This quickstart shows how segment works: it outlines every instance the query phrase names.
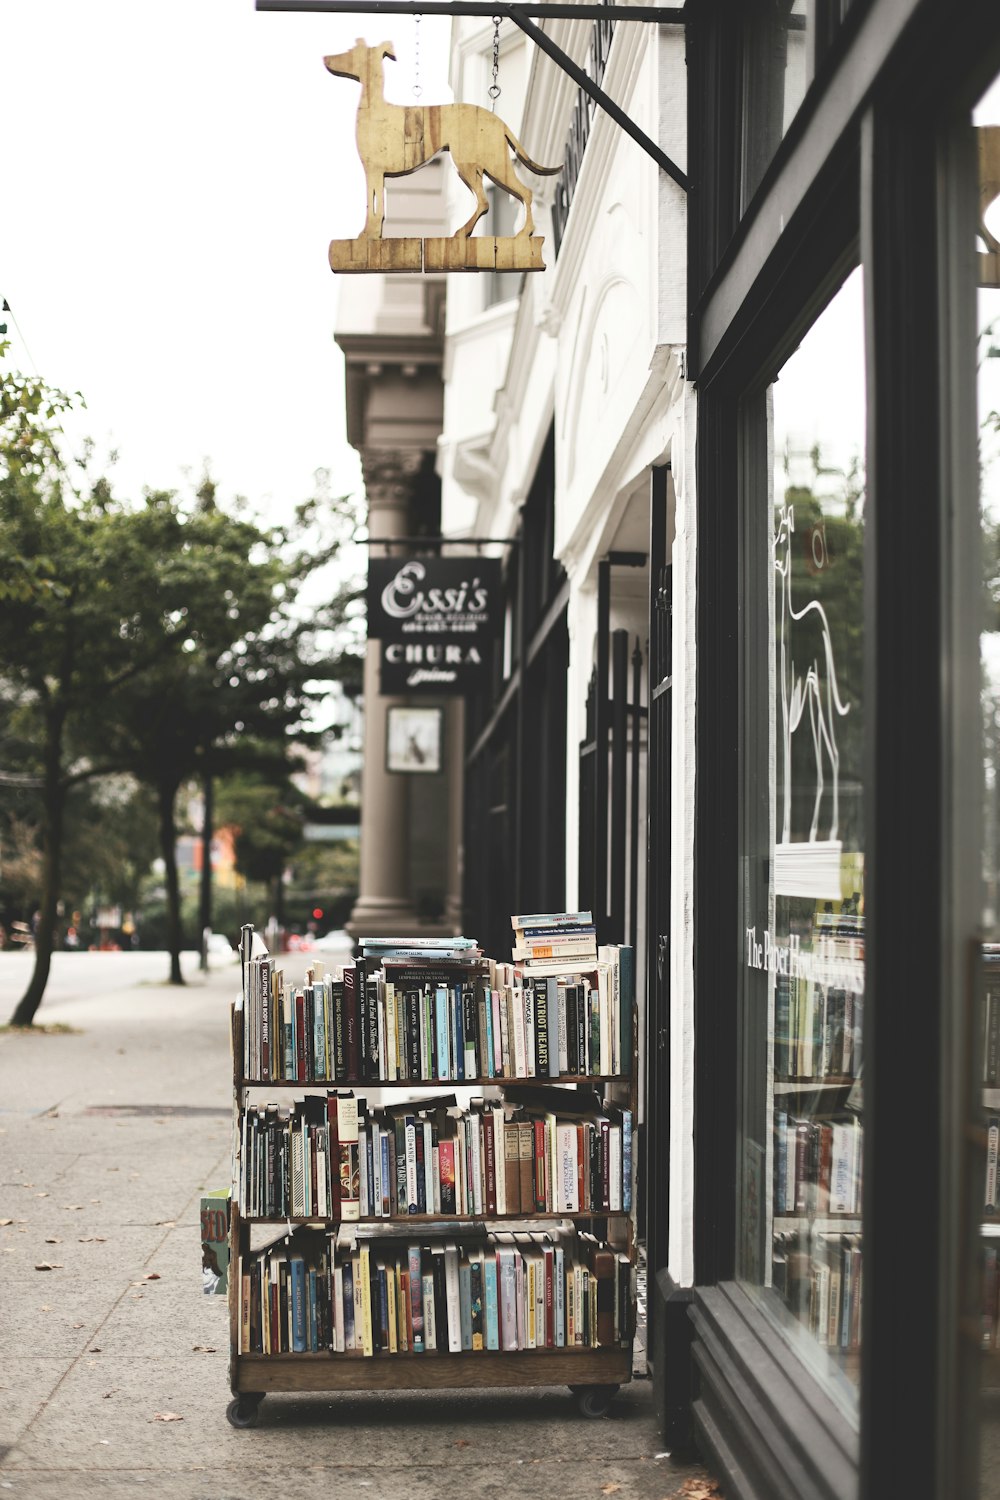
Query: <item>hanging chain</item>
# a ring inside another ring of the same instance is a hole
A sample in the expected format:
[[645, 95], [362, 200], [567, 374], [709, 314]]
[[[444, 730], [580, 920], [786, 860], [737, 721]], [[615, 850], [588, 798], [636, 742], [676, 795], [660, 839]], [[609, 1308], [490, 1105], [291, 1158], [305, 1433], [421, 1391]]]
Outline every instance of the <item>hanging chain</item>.
[[414, 98], [419, 99], [423, 91], [420, 82], [420, 31], [421, 15], [417, 13], [415, 17], [414, 38], [414, 52], [415, 56], [414, 69], [414, 80], [412, 91]]
[[493, 20], [494, 27], [492, 61], [492, 84], [488, 90], [488, 95], [491, 101], [491, 109], [495, 111], [496, 100], [501, 95], [501, 89], [498, 82], [499, 64], [500, 30], [501, 18], [494, 15]]

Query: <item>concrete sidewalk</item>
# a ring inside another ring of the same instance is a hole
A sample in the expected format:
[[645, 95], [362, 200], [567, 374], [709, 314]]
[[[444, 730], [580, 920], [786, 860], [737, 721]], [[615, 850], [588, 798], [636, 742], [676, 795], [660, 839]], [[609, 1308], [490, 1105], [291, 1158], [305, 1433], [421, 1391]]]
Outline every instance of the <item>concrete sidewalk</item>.
[[565, 1390], [404, 1395], [274, 1396], [264, 1401], [258, 1428], [239, 1432], [228, 1425], [228, 1325], [224, 1299], [202, 1296], [198, 1209], [201, 1192], [228, 1184], [231, 1106], [227, 1010], [240, 974], [235, 964], [176, 989], [149, 982], [109, 995], [43, 1005], [38, 1021], [70, 1021], [78, 1034], [0, 1034], [0, 1490], [27, 1498], [156, 1495], [207, 1500], [309, 1500], [331, 1492], [429, 1500], [451, 1493], [491, 1500], [528, 1494], [535, 1500], [612, 1495], [631, 1500], [714, 1494], [703, 1469], [676, 1465], [658, 1450], [647, 1381], [623, 1389], [606, 1419], [581, 1419]]

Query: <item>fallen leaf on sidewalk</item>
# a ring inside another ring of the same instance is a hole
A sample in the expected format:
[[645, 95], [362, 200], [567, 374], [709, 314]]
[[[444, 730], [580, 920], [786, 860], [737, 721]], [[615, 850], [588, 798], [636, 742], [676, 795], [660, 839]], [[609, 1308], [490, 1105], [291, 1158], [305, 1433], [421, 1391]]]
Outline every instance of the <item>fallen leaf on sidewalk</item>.
[[610, 1482], [602, 1486], [601, 1493], [605, 1495], [609, 1495], [617, 1492], [621, 1489], [621, 1485], [616, 1482]]
[[180, 1421], [184, 1420], [183, 1416], [172, 1412], [156, 1413], [149, 1420], [154, 1421], [169, 1422]]
[[85, 1325], [81, 1322], [76, 1322], [71, 1326], [75, 1329], [82, 1329]]
[[12, 1224], [14, 1219], [10, 1218], [0, 1218], [0, 1226], [4, 1227]]
[[470, 1441], [465, 1439], [459, 1439], [454, 1441], [453, 1445], [457, 1448], [464, 1448], [470, 1446]]
[[83, 1211], [83, 1205], [77, 1204], [65, 1204], [61, 1206], [65, 1209], [73, 1211]]
[[63, 1268], [62, 1263], [54, 1263], [42, 1262], [40, 1263], [36, 1263], [34, 1268], [38, 1271], [50, 1271], [54, 1269], [59, 1269]]
[[57, 1244], [63, 1242], [57, 1237], [47, 1237], [44, 1243], [51, 1244]]
[[36, 1192], [35, 1196], [40, 1198], [44, 1198], [49, 1196], [48, 1191], [40, 1191]]
[[158, 1280], [161, 1279], [160, 1273], [153, 1272], [144, 1273], [143, 1280], [148, 1281]]
[[716, 1482], [708, 1478], [702, 1478], [692, 1477], [685, 1481], [678, 1494], [685, 1496], [687, 1500], [722, 1500], [722, 1495]]
[[98, 1353], [102, 1352], [101, 1346], [92, 1346], [88, 1352], [93, 1353]]
[[192, 1352], [201, 1352], [212, 1353], [217, 1352], [216, 1346], [209, 1346], [197, 1345], [192, 1347]]

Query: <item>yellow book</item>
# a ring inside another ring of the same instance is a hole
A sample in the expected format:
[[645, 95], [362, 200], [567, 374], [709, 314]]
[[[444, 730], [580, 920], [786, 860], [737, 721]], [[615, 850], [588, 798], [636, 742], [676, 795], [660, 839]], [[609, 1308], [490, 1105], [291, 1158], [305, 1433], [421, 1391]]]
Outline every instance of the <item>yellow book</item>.
[[250, 1353], [250, 1304], [251, 1298], [249, 1273], [244, 1273], [241, 1278], [241, 1312], [240, 1335], [240, 1353]]
[[397, 1266], [393, 1268], [397, 1299], [397, 1338], [400, 1352], [409, 1352], [409, 1346], [407, 1316], [407, 1309], [410, 1297], [409, 1269]]
[[365, 1356], [370, 1357], [374, 1355], [370, 1278], [370, 1251], [367, 1243], [362, 1243], [360, 1250], [360, 1267], [362, 1318], [362, 1349]]

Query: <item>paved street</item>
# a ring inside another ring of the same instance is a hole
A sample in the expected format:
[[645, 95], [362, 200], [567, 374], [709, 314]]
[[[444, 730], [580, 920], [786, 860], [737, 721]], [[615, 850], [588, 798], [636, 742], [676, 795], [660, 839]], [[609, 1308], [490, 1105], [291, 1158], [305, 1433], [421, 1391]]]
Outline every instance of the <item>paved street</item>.
[[[229, 1169], [230, 1085], [226, 1016], [240, 975], [236, 963], [200, 976], [193, 953], [185, 964], [191, 983], [176, 990], [163, 982], [167, 967], [164, 954], [57, 954], [50, 992], [37, 1019], [75, 1027], [69, 1034], [0, 1033], [0, 1490], [30, 1498], [148, 1495], [215, 1500], [351, 1494], [431, 1500], [454, 1491], [485, 1500], [527, 1494], [535, 1500], [616, 1495], [625, 1500], [654, 1500], [711, 1494], [702, 1469], [676, 1465], [658, 1450], [647, 1381], [622, 1390], [608, 1418], [590, 1422], [578, 1416], [566, 1391], [267, 1398], [257, 1430], [236, 1431], [226, 1422], [228, 1334], [224, 1300], [202, 1296], [197, 1206], [203, 1190], [226, 1185]], [[0, 1021], [8, 1018], [30, 970], [30, 954], [0, 954]]]

